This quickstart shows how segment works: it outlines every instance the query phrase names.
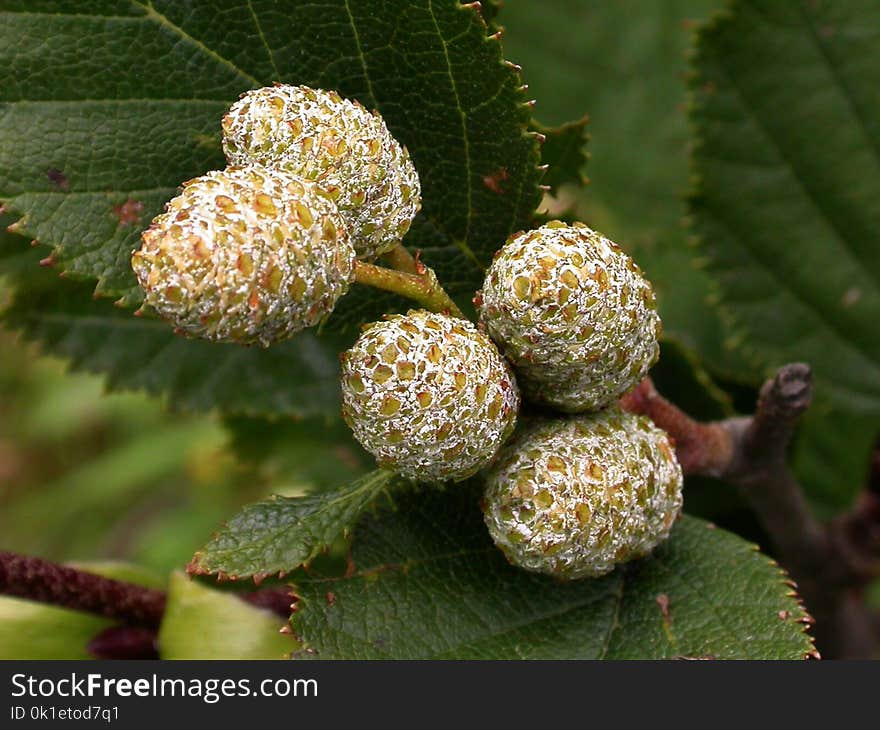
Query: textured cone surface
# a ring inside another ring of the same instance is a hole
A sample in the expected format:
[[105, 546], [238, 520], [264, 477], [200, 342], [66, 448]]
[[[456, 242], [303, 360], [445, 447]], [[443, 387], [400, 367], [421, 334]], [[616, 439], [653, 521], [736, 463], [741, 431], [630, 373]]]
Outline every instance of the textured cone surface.
[[515, 235], [504, 246], [488, 270], [479, 301], [481, 323], [514, 365], [525, 397], [570, 412], [598, 410], [610, 404], [641, 381], [658, 357], [660, 324], [653, 289], [627, 254], [611, 241], [582, 224], [569, 225], [553, 221], [539, 229]]
[[358, 256], [367, 259], [389, 250], [404, 236], [420, 206], [420, 188], [418, 176], [407, 151], [392, 137], [380, 115], [368, 111], [357, 102], [343, 99], [336, 93], [301, 86], [279, 85], [246, 92], [230, 109], [223, 120], [223, 147], [230, 164], [241, 165], [255, 162], [280, 169], [316, 182], [332, 195], [347, 223]]
[[414, 480], [425, 481], [462, 480], [489, 464], [515, 426], [519, 397], [514, 375], [492, 342], [468, 321], [425, 311], [413, 311], [370, 325], [343, 358], [343, 415], [361, 444], [384, 466]]
[[132, 266], [145, 293], [145, 302], [187, 334], [217, 341], [270, 344], [318, 323], [330, 313], [353, 279], [355, 256], [345, 225], [334, 204], [315, 185], [278, 171], [252, 166], [211, 172], [188, 183], [142, 235], [142, 246], [132, 255]]
[[603, 575], [619, 564], [644, 556], [667, 537], [682, 505], [682, 473], [667, 435], [647, 419], [614, 408], [594, 414], [534, 422], [505, 447], [488, 475], [483, 507], [485, 520], [493, 540], [512, 563], [525, 569], [571, 579]]

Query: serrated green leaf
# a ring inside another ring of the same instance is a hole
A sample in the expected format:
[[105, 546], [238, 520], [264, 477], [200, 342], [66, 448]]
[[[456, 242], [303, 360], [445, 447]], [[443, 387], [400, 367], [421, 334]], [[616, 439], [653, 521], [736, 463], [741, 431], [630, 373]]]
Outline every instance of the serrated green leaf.
[[505, 0], [479, 0], [479, 11], [490, 27], [497, 27], [493, 24], [502, 8]]
[[548, 127], [534, 121], [530, 127], [545, 137], [541, 151], [541, 162], [549, 166], [541, 182], [548, 186], [553, 193], [558, 193], [560, 187], [567, 184], [583, 187], [587, 180], [584, 171], [588, 158], [585, 148], [590, 136], [586, 130], [590, 118], [584, 117], [576, 121], [566, 123], [556, 127]]
[[196, 553], [188, 569], [191, 574], [213, 574], [239, 578], [289, 572], [308, 562], [353, 524], [362, 513], [399, 479], [389, 471], [377, 470], [335, 491], [294, 498], [276, 497], [247, 506], [221, 529], [204, 548]]
[[250, 605], [234, 594], [212, 589], [189, 579], [182, 573], [174, 573], [170, 578], [166, 608], [158, 636], [160, 658], [174, 660], [193, 660], [197, 659], [238, 660], [279, 659], [285, 658], [299, 646], [288, 634], [279, 633], [285, 621], [268, 610]]
[[877, 417], [880, 412], [880, 338], [876, 337], [880, 308], [880, 102], [876, 92], [880, 79], [880, 6], [870, 0], [844, 0], [832, 3], [779, 2], [763, 3], [740, 0], [700, 32], [694, 64], [692, 117], [700, 139], [692, 155], [696, 180], [690, 204], [695, 229], [710, 260], [710, 271], [719, 282], [724, 305], [744, 335], [747, 347], [763, 368], [794, 360], [805, 360], [813, 366], [819, 396], [838, 408]]
[[155, 395], [164, 395], [179, 408], [208, 410], [217, 407], [227, 412], [251, 414], [337, 415], [339, 410], [338, 361], [328, 344], [309, 332], [269, 349], [217, 344], [179, 337], [165, 324], [153, 319], [134, 317], [105, 300], [93, 300], [88, 284], [57, 281], [47, 285], [19, 290], [2, 321], [53, 352], [68, 357], [76, 369], [108, 373], [108, 385], [115, 389], [144, 390]]
[[743, 540], [694, 518], [684, 518], [653, 557], [631, 564], [602, 579], [560, 582], [511, 567], [490, 541], [477, 505], [479, 494], [472, 486], [458, 485], [445, 491], [426, 490], [398, 498], [395, 507], [365, 516], [354, 529], [352, 554], [354, 573], [344, 578], [305, 577], [297, 582], [298, 607], [291, 620], [295, 632], [317, 659], [442, 658], [492, 659], [583, 658], [669, 658], [681, 656], [726, 658], [799, 659], [812, 652], [812, 642], [804, 632], [805, 614], [789, 588], [781, 569]]

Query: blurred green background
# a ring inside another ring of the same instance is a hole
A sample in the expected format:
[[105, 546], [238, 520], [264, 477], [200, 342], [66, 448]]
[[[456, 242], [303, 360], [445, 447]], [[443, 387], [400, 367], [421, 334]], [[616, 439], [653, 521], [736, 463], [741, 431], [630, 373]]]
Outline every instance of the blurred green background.
[[7, 332], [0, 336], [0, 492], [0, 533], [3, 547], [56, 559], [125, 558], [162, 571], [181, 565], [198, 544], [240, 501], [260, 496], [260, 482], [239, 465], [225, 446], [227, 439], [221, 426], [209, 417], [167, 413], [159, 402], [140, 394], [104, 394], [100, 377], [66, 373], [60, 361], [39, 356], [35, 349], [18, 343]]

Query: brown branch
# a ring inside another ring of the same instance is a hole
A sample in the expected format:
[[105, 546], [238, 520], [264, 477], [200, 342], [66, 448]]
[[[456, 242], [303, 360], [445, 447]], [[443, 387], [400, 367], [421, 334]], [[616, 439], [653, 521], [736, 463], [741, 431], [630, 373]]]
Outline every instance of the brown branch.
[[87, 645], [87, 651], [96, 659], [118, 660], [147, 659], [159, 659], [157, 631], [152, 628], [124, 625], [118, 625], [107, 628], [95, 636]]
[[159, 625], [165, 606], [165, 594], [161, 591], [150, 589], [127, 582], [115, 580], [38, 558], [0, 551], [0, 593], [100, 615], [128, 624], [154, 627]]
[[621, 404], [626, 410], [648, 416], [671, 436], [675, 443], [678, 458], [684, 473], [711, 476], [721, 476], [733, 459], [733, 441], [730, 434], [720, 423], [702, 423], [693, 419], [657, 392], [650, 378], [646, 378], [632, 391], [621, 399]]
[[[166, 594], [161, 591], [106, 577], [43, 559], [0, 550], [0, 595], [7, 595], [114, 619], [122, 624], [103, 630], [89, 642], [87, 649], [96, 658], [113, 659], [156, 658], [156, 631], [161, 622], [166, 604]], [[274, 587], [256, 591], [234, 594], [254, 607], [271, 611], [282, 618], [289, 619], [295, 599], [288, 587]]]
[[[158, 633], [156, 629], [141, 626], [115, 625], [100, 632], [87, 644], [87, 650], [94, 658], [113, 660], [150, 659], [159, 659], [158, 646]], [[295, 599], [289, 587], [280, 587], [235, 594], [245, 602], [253, 606], [270, 611], [286, 621], [290, 618]]]
[[289, 619], [294, 607], [296, 600], [290, 588], [283, 587], [281, 588], [269, 588], [252, 592], [239, 594], [242, 600], [256, 607], [271, 611], [285, 620]]
[[672, 436], [684, 473], [716, 477], [739, 488], [773, 543], [782, 563], [798, 582], [800, 592], [817, 621], [815, 629], [818, 643], [824, 654], [837, 657], [869, 657], [876, 645], [873, 618], [860, 596], [868, 577], [878, 575], [877, 557], [880, 553], [880, 495], [865, 495], [851, 513], [826, 525], [817, 521], [808, 507], [804, 493], [787, 464], [787, 451], [798, 417], [808, 408], [813, 394], [810, 367], [797, 362], [783, 367], [762, 387], [754, 415], [707, 423], [695, 421], [658, 393], [648, 378], [620, 401], [623, 408], [646, 415]]
[[865, 489], [858, 497], [853, 509], [835, 519], [830, 526], [832, 536], [841, 550], [848, 551], [849, 562], [853, 567], [855, 573], [861, 576], [865, 584], [880, 575], [880, 440], [878, 440], [871, 457]]

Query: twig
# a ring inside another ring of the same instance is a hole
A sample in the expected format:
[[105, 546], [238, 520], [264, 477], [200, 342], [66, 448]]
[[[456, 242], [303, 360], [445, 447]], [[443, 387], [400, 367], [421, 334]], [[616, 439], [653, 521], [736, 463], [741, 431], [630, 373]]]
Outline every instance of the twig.
[[370, 286], [397, 294], [416, 301], [428, 310], [436, 312], [446, 312], [457, 317], [464, 318], [463, 314], [439, 283], [434, 271], [424, 266], [422, 273], [411, 274], [358, 261], [355, 268], [355, 281]]
[[165, 594], [160, 591], [108, 578], [38, 558], [19, 555], [8, 552], [0, 552], [0, 593], [100, 615], [132, 625], [154, 627], [159, 625], [165, 606]]
[[831, 535], [841, 550], [848, 550], [848, 561], [856, 574], [862, 577], [865, 584], [880, 575], [880, 439], [877, 444], [872, 452], [865, 489], [858, 497], [853, 509], [832, 521], [830, 526]]
[[657, 392], [650, 378], [645, 379], [620, 401], [625, 410], [646, 415], [671, 435], [675, 442], [678, 459], [685, 473], [720, 477], [733, 459], [733, 443], [730, 433], [719, 423], [701, 423], [693, 419]]
[[422, 274], [425, 266], [419, 262], [400, 242], [394, 247], [383, 255], [383, 259], [390, 268], [410, 274]]
[[624, 409], [647, 415], [673, 438], [684, 473], [715, 477], [738, 487], [766, 531], [783, 563], [798, 583], [801, 594], [816, 620], [815, 632], [818, 644], [827, 657], [870, 657], [876, 644], [871, 613], [861, 599], [861, 591], [869, 575], [877, 575], [876, 555], [880, 554], [880, 499], [862, 498], [851, 514], [825, 525], [817, 521], [810, 511], [802, 490], [787, 464], [786, 454], [798, 417], [808, 408], [813, 394], [810, 367], [797, 362], [783, 367], [762, 387], [754, 416], [707, 423], [696, 422], [659, 394], [648, 378], [620, 401]]
[[237, 594], [246, 602], [256, 607], [265, 609], [271, 611], [280, 617], [286, 620], [290, 618], [296, 600], [290, 588], [269, 588], [247, 593]]
[[[157, 629], [139, 626], [115, 625], [100, 632], [87, 644], [87, 650], [94, 658], [113, 660], [150, 659], [159, 659], [158, 646], [158, 634]], [[290, 588], [280, 587], [239, 594], [234, 594], [251, 605], [271, 611], [281, 618], [288, 620], [292, 611], [294, 599]]]
[[[119, 621], [121, 625], [113, 626], [100, 632], [89, 642], [87, 649], [95, 658], [112, 659], [156, 658], [156, 631], [161, 622], [166, 604], [166, 594], [161, 591], [105, 577], [75, 568], [39, 558], [0, 551], [0, 595], [7, 595], [94, 614]], [[250, 605], [270, 611], [285, 619], [289, 618], [295, 599], [288, 587], [274, 587], [261, 590], [234, 594]]]
[[156, 629], [124, 625], [118, 625], [105, 629], [98, 634], [87, 644], [87, 650], [95, 659], [120, 660], [145, 659], [159, 659]]

